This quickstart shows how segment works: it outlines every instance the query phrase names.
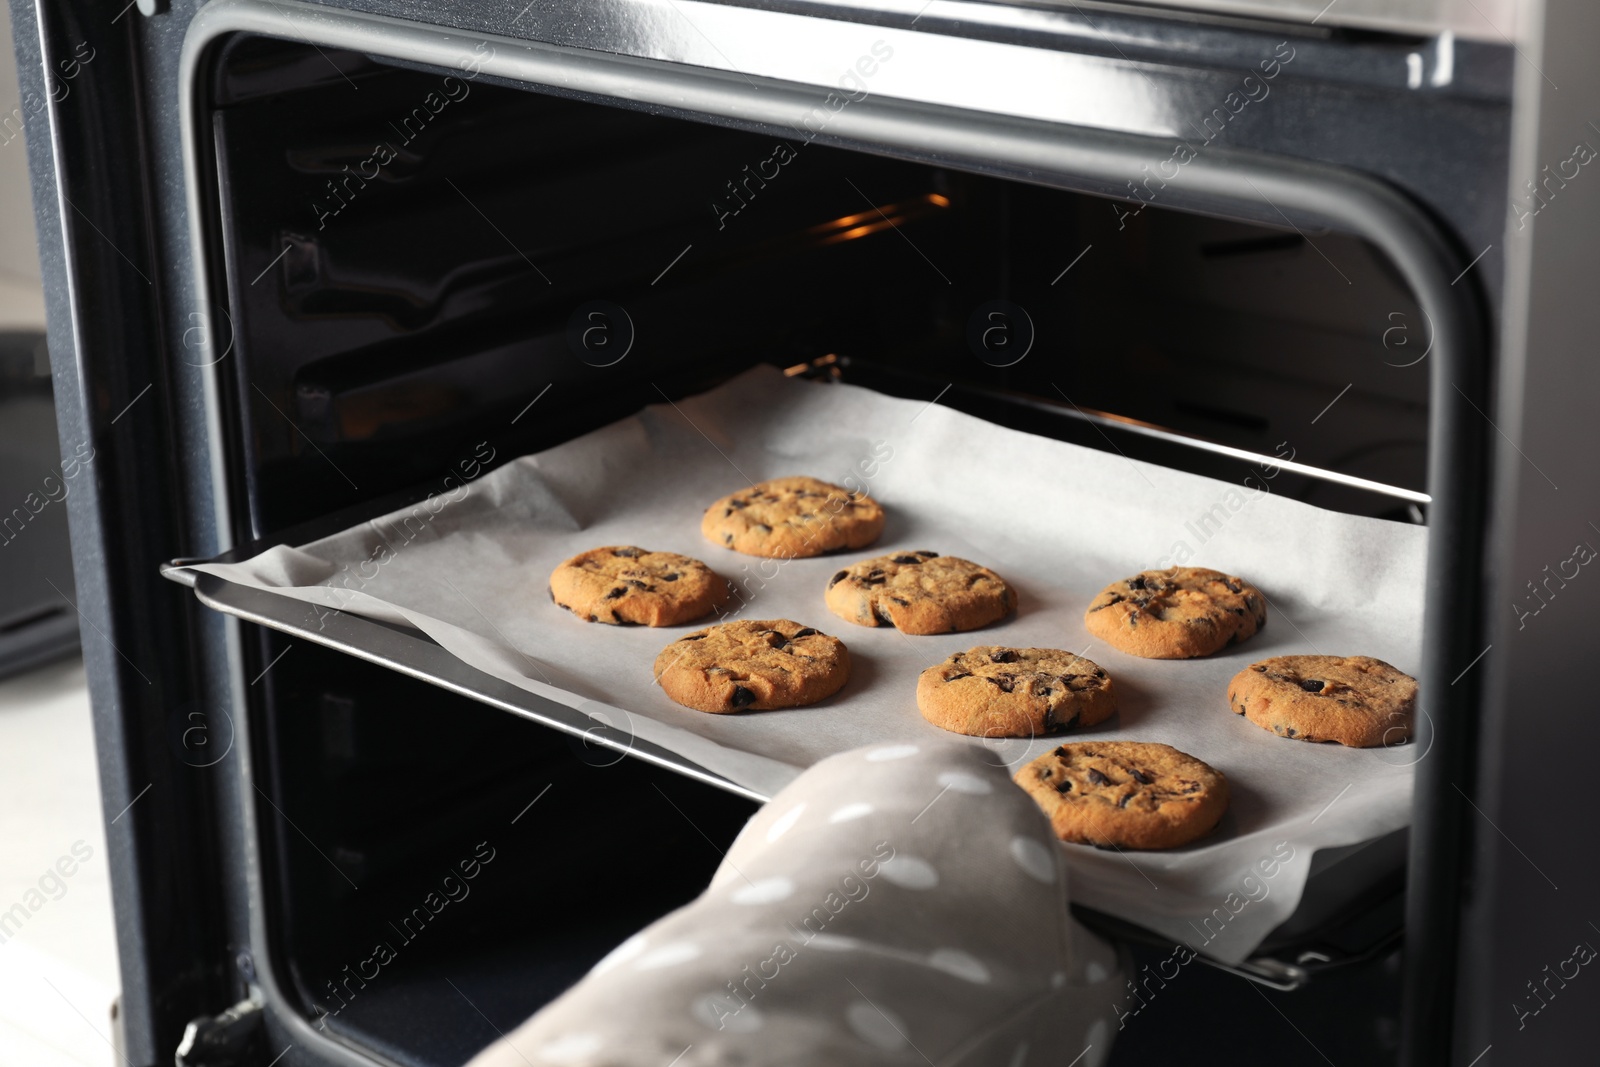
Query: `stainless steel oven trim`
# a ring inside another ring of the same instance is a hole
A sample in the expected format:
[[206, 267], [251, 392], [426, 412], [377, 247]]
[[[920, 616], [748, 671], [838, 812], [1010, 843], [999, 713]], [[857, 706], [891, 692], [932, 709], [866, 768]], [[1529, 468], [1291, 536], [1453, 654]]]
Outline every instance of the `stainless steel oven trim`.
[[[1479, 713], [1478, 682], [1450, 685], [1458, 669], [1475, 655], [1484, 622], [1481, 615], [1485, 494], [1479, 480], [1487, 455], [1487, 426], [1457, 396], [1482, 409], [1487, 385], [1482, 315], [1472, 292], [1450, 288], [1467, 259], [1416, 204], [1374, 178], [1338, 167], [1216, 149], [1190, 162], [1172, 206], [1303, 226], [1326, 226], [1362, 235], [1383, 250], [1408, 281], [1434, 326], [1429, 484], [1433, 515], [1427, 578], [1427, 633], [1421, 682], [1432, 724], [1421, 739], [1436, 755], [1419, 767], [1408, 915], [1408, 1029], [1412, 1064], [1443, 1061], [1449, 1041], [1436, 1041], [1434, 1052], [1416, 1034], [1444, 1037], [1451, 1026], [1449, 993], [1437, 979], [1453, 970], [1463, 841], [1451, 782], [1465, 780]], [[774, 81], [763, 71], [736, 72], [432, 27], [282, 0], [219, 0], [202, 8], [189, 25], [180, 63], [181, 124], [196, 307], [220, 306], [208, 262], [212, 248], [205, 179], [210, 176], [203, 132], [205, 74], [213, 45], [237, 32], [312, 42], [450, 71], [474, 60], [474, 47], [483, 73], [495, 80], [688, 117], [793, 133], [807, 113], [824, 103], [830, 80]], [[1169, 151], [1164, 142], [1079, 125], [1068, 138], [1058, 123], [960, 109], [940, 97], [951, 68], [927, 70], [929, 101], [871, 96], [835, 112], [816, 141], [1112, 197]], [[202, 370], [215, 487], [225, 486], [219, 366]], [[860, 25], [806, 17], [807, 29], [839, 43], [827, 54], [844, 56], [841, 68], [859, 52]], [[325, 1048], [326, 1039], [298, 1017], [282, 1020], [296, 1038]], [[216, 498], [216, 528], [225, 549], [233, 527], [222, 492]], [[966, 41], [972, 50], [956, 60], [993, 60], [999, 45]], [[252, 907], [252, 937], [266, 947], [258, 909]], [[1005, 85], [1005, 68], [976, 62]], [[340, 1046], [351, 1062], [364, 1062], [358, 1053]], [[273, 983], [269, 968], [262, 966], [261, 981]]]

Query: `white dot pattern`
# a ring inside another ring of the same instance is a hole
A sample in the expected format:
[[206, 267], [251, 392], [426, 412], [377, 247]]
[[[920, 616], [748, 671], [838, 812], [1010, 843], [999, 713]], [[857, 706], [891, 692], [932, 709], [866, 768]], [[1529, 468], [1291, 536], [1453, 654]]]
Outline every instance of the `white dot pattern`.
[[578, 1033], [560, 1037], [540, 1047], [537, 1054], [542, 1059], [557, 1064], [573, 1064], [590, 1057], [602, 1047], [602, 1041], [596, 1035], [587, 1033]]
[[731, 892], [730, 899], [737, 904], [751, 906], [767, 904], [788, 899], [794, 894], [795, 886], [792, 880], [781, 875], [748, 884]]
[[908, 855], [896, 855], [879, 865], [879, 875], [894, 885], [905, 889], [918, 890], [934, 889], [940, 882], [938, 873], [927, 861]]
[[864, 817], [873, 813], [875, 809], [870, 803], [862, 802], [855, 802], [836, 809], [828, 818], [829, 824], [835, 824], [852, 821]]
[[655, 970], [678, 966], [696, 959], [702, 955], [702, 950], [695, 944], [683, 941], [666, 944], [640, 957], [634, 965], [636, 970]]
[[851, 1031], [868, 1044], [885, 1051], [895, 1051], [903, 1048], [908, 1044], [904, 1026], [901, 1021], [873, 1004], [863, 999], [852, 1002], [846, 1010], [846, 1019]]
[[959, 771], [948, 771], [938, 775], [938, 783], [950, 791], [972, 795], [991, 795], [994, 789], [988, 781], [976, 775]]
[[[1066, 1060], [1093, 1045], [1078, 1067], [1103, 1061], [1116, 1035], [1105, 1024], [1104, 989], [1122, 985], [1116, 953], [1067, 917], [1065, 856], [1038, 809], [981, 745], [928, 740], [885, 743], [820, 762], [782, 790], [746, 824], [702, 895], [619, 945], [581, 981], [467, 1067], [658, 1067], [681, 1056], [678, 1067], [694, 1063], [825, 1063], [835, 1067], [961, 1062], [1021, 1067]], [[929, 818], [912, 819], [941, 795]]]
[[1023, 837], [1015, 837], [1010, 844], [1010, 852], [1017, 865], [1033, 878], [1043, 883], [1050, 884], [1056, 881], [1056, 868], [1055, 857], [1044, 844], [1034, 839]]
[[806, 806], [803, 802], [795, 805], [774, 821], [767, 831], [766, 838], [768, 842], [775, 842], [792, 828], [799, 820], [804, 812]]
[[615, 948], [598, 962], [593, 969], [593, 973], [600, 974], [643, 953], [647, 946], [647, 939], [642, 935], [634, 935]]
[[975, 984], [988, 984], [991, 980], [990, 971], [981, 960], [969, 953], [959, 949], [949, 948], [942, 948], [932, 953], [929, 958], [930, 965], [940, 970]]

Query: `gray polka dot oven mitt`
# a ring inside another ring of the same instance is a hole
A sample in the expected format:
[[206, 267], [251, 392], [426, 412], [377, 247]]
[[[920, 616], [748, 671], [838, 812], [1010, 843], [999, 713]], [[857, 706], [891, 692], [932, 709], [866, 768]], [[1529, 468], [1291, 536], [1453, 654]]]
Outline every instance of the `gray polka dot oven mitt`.
[[802, 774], [749, 820], [701, 897], [625, 941], [570, 990], [471, 1061], [470, 1067], [704, 1067], [708, 1065], [906, 1065], [910, 1067], [1095, 1067], [1110, 1051], [1113, 1011], [1123, 971], [1115, 950], [1069, 916], [1065, 864], [1044, 816], [983, 748], [942, 742], [871, 747], [828, 758]]

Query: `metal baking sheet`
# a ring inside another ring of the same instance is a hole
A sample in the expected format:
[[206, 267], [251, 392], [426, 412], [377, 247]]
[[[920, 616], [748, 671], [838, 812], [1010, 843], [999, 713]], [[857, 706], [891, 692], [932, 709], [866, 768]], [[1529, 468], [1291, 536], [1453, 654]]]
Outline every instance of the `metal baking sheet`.
[[[975, 643], [1066, 647], [1105, 666], [1118, 686], [1120, 714], [1079, 736], [1168, 742], [1224, 770], [1234, 787], [1233, 803], [1215, 836], [1170, 853], [1132, 853], [1068, 846], [1074, 901], [1156, 930], [1228, 963], [1242, 959], [1297, 906], [1314, 851], [1369, 840], [1407, 825], [1416, 746], [1358, 750], [1279, 739], [1229, 712], [1224, 694], [1231, 675], [1260, 657], [1305, 652], [1374, 655], [1414, 673], [1420, 656], [1425, 529], [1326, 511], [1273, 495], [1274, 469], [1265, 464], [1242, 484], [1229, 484], [1009, 430], [927, 402], [900, 400], [851, 386], [792, 380], [762, 366], [698, 397], [663, 403], [543, 453], [521, 457], [479, 477], [471, 456], [430, 500], [307, 544], [275, 547], [245, 561], [184, 566], [213, 605], [352, 651], [576, 732], [592, 722], [595, 737], [758, 796], [770, 795], [817, 759], [858, 745], [947, 741], [985, 745], [993, 759], [1015, 769], [1057, 741], [962, 739], [926, 724], [914, 706], [919, 671]], [[726, 716], [705, 715], [672, 704], [651, 681], [655, 654], [687, 628], [620, 628], [586, 623], [549, 603], [545, 589], [550, 569], [577, 551], [603, 544], [635, 544], [694, 555], [739, 584], [746, 618], [788, 617], [842, 637], [853, 652], [852, 680], [838, 695], [809, 708]], [[1138, 660], [1092, 640], [1082, 625], [1083, 609], [1102, 586], [1138, 570], [1182, 563], [1217, 567], [1252, 579], [1269, 597], [1268, 626], [1245, 644], [1193, 662]], [[920, 637], [850, 624], [827, 612], [821, 592], [843, 560], [918, 547], [963, 556], [996, 569], [1020, 591], [1015, 617], [975, 633]], [[872, 493], [890, 512], [882, 541], [865, 552], [785, 562], [741, 556], [701, 539], [698, 520], [706, 503], [756, 480], [802, 472]], [[360, 646], [381, 628], [346, 628], [349, 614], [422, 633], [470, 671], [452, 673]]]

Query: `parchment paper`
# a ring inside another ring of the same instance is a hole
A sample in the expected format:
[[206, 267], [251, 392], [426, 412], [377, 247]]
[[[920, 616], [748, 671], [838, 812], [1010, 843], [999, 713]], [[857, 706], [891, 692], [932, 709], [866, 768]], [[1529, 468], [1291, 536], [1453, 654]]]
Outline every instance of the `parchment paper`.
[[[1120, 714], [1078, 736], [1167, 742], [1225, 771], [1233, 786], [1232, 806], [1216, 834], [1184, 850], [1130, 853], [1068, 845], [1072, 899], [1145, 926], [1226, 962], [1242, 960], [1297, 905], [1314, 850], [1369, 840], [1408, 824], [1415, 746], [1362, 750], [1279, 739], [1229, 711], [1224, 693], [1231, 675], [1259, 658], [1292, 653], [1373, 654], [1412, 674], [1418, 667], [1426, 532], [1421, 528], [1330, 512], [1272, 495], [1271, 467], [1239, 486], [1013, 431], [928, 402], [900, 400], [851, 386], [790, 380], [771, 368], [756, 368], [705, 395], [657, 406], [545, 452], [517, 459], [474, 481], [453, 480], [427, 503], [304, 546], [275, 548], [242, 563], [193, 569], [307, 602], [308, 619], [335, 608], [418, 628], [470, 665], [667, 747], [768, 796], [823, 757], [862, 745], [948, 736], [922, 720], [913, 699], [920, 670], [974, 644], [1057, 647], [1088, 656], [1112, 673]], [[606, 544], [631, 544], [694, 555], [740, 585], [746, 618], [791, 618], [843, 638], [853, 654], [852, 677], [842, 693], [810, 708], [723, 716], [703, 714], [673, 704], [652, 682], [652, 662], [661, 648], [691, 628], [622, 628], [587, 623], [549, 603], [547, 576], [565, 557]], [[1268, 625], [1244, 644], [1199, 661], [1155, 661], [1126, 656], [1090, 638], [1081, 621], [1092, 595], [1114, 579], [1174, 562], [1211, 566], [1252, 579], [1269, 597]], [[1019, 614], [979, 632], [921, 637], [853, 625], [830, 614], [823, 601], [825, 582], [845, 562], [898, 549], [932, 549], [990, 565], [1019, 590]], [[860, 553], [781, 562], [740, 555], [701, 539], [699, 519], [708, 502], [762, 479], [803, 473], [870, 492], [890, 514], [881, 542]], [[1048, 740], [973, 741], [1014, 769], [1058, 742]], [[476, 474], [471, 456], [458, 469]]]

